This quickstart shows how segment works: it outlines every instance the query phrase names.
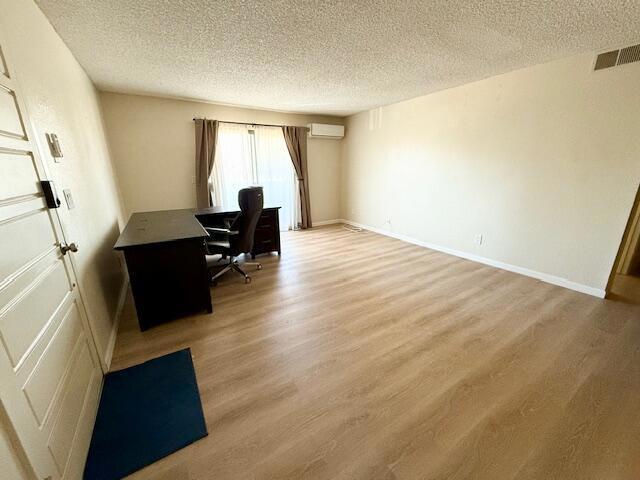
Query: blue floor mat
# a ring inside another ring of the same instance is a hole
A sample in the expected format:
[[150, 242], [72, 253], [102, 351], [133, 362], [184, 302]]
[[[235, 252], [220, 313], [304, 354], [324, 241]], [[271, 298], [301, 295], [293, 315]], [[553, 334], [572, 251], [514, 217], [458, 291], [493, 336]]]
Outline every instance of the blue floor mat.
[[106, 480], [119, 479], [140, 469], [206, 436], [207, 432], [190, 349], [184, 349], [123, 370], [108, 373], [105, 377], [102, 395], [83, 477], [88, 480]]

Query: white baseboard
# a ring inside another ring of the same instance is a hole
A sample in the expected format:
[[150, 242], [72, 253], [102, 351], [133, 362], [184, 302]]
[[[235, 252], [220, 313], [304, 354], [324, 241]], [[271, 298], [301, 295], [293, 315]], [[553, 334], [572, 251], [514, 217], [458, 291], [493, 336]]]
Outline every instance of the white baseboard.
[[129, 280], [126, 274], [119, 294], [119, 297], [115, 317], [113, 322], [112, 329], [105, 353], [104, 363], [108, 371], [110, 367], [115, 347], [116, 340], [121, 317], [129, 285]]
[[331, 219], [333, 220], [328, 220], [316, 222], [312, 222], [312, 226], [314, 227], [319, 226], [329, 225], [333, 224], [344, 223], [344, 220], [340, 219]]
[[566, 288], [600, 298], [604, 298], [606, 294], [605, 290], [578, 283], [564, 278], [514, 265], [469, 253], [437, 245], [412, 238], [404, 235], [391, 232], [379, 228], [373, 227], [345, 219], [341, 219], [336, 223], [344, 223], [413, 244], [455, 256], [512, 272], [537, 279], [548, 283]]

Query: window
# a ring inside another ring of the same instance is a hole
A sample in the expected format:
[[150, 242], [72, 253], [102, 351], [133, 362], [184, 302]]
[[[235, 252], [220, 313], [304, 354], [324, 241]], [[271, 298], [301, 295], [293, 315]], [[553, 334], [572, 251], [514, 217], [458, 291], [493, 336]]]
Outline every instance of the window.
[[297, 228], [301, 217], [298, 183], [281, 128], [275, 127], [256, 126], [221, 123], [219, 127], [217, 149], [210, 184], [213, 204], [232, 209], [238, 209], [237, 197], [239, 189], [252, 185], [261, 185], [264, 190], [264, 207], [280, 206], [280, 230], [288, 230]]

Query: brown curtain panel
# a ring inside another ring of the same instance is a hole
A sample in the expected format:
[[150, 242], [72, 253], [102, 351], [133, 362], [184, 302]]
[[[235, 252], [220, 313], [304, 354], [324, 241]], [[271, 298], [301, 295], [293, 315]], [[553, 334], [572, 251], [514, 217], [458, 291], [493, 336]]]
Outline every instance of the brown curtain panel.
[[211, 206], [211, 195], [209, 189], [209, 179], [214, 165], [216, 148], [218, 136], [218, 121], [205, 119], [195, 119], [196, 153], [195, 159], [196, 163], [196, 201], [198, 209]]
[[310, 203], [307, 162], [307, 127], [301, 127], [283, 126], [282, 128], [286, 144], [297, 176], [300, 194], [301, 204], [301, 215], [302, 219], [301, 228], [305, 229], [312, 227]]

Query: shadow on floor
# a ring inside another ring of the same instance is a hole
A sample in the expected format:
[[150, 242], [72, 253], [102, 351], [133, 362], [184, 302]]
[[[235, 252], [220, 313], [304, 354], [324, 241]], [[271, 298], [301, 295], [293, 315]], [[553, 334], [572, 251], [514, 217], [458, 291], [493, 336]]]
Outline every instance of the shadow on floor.
[[607, 298], [609, 299], [631, 304], [640, 305], [640, 277], [629, 275], [618, 274], [615, 278], [610, 292]]

